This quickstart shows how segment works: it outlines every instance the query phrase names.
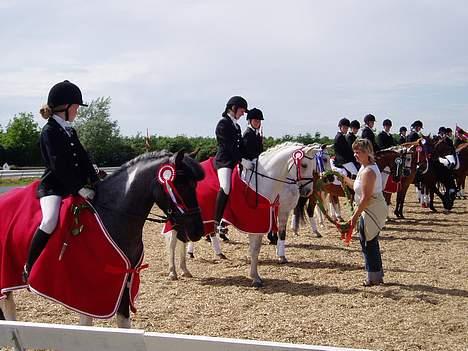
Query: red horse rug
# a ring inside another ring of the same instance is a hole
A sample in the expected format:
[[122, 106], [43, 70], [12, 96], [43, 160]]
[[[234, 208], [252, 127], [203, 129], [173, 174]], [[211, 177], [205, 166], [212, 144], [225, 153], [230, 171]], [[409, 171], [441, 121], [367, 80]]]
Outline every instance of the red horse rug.
[[[47, 298], [60, 303], [73, 310], [97, 318], [109, 318], [116, 313], [128, 280], [132, 283], [131, 293], [132, 309], [139, 287], [139, 268], [132, 270], [129, 260], [113, 241], [96, 213], [88, 202], [79, 196], [63, 198], [59, 218], [59, 222], [48, 243], [33, 267], [29, 279], [29, 288], [36, 293]], [[28, 287], [22, 280], [22, 272], [32, 238], [42, 219], [39, 201], [35, 195], [39, 181], [26, 187], [13, 190], [0, 197], [0, 298], [4, 298], [6, 292]]]
[[[279, 197], [272, 202], [251, 188], [247, 182], [241, 179], [237, 166], [232, 175], [231, 190], [226, 208], [224, 212], [223, 220], [243, 232], [251, 234], [266, 234], [272, 231], [277, 231], [277, 221], [279, 202]], [[215, 232], [214, 223], [214, 216], [216, 197], [220, 187], [216, 170], [214, 166], [214, 159], [211, 158], [201, 163], [205, 173], [205, 178], [197, 184], [196, 193], [204, 224], [204, 233], [209, 234]], [[168, 222], [163, 229], [163, 233], [169, 232], [172, 228]]]

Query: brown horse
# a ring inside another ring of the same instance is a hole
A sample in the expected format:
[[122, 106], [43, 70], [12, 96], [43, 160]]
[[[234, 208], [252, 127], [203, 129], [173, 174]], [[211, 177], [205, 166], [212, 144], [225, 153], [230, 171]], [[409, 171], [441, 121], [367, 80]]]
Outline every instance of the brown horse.
[[465, 143], [458, 146], [456, 150], [460, 164], [458, 169], [454, 170], [454, 173], [458, 189], [458, 193], [460, 197], [465, 197], [464, 192], [466, 178], [468, 174], [468, 143]]
[[[453, 146], [449, 146], [444, 139], [435, 141], [428, 136], [424, 136], [417, 141], [427, 157], [418, 166], [418, 171], [416, 177], [416, 185], [421, 189], [426, 189], [429, 193], [430, 198], [429, 207], [432, 211], [436, 212], [436, 210], [433, 203], [434, 195], [435, 194], [441, 199], [445, 210], [450, 210], [453, 206], [456, 194], [456, 186], [453, 171], [444, 166], [439, 160], [440, 157], [444, 157], [453, 152]], [[443, 185], [446, 191], [443, 194], [439, 189], [439, 185]]]

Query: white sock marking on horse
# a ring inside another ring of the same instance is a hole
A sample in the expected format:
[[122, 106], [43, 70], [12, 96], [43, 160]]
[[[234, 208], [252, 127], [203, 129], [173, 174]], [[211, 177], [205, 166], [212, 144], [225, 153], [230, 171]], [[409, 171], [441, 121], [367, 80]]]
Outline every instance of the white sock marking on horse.
[[297, 232], [298, 226], [297, 221], [297, 217], [296, 215], [292, 215], [291, 222], [291, 229], [296, 232]]
[[191, 240], [189, 243], [188, 241], [187, 249], [187, 253], [190, 254], [190, 253], [193, 254], [194, 252], [194, 244]]
[[215, 236], [211, 236], [211, 243], [214, 251], [216, 255], [218, 255], [222, 254], [221, 246], [220, 243], [219, 236], [216, 234]]
[[318, 231], [318, 230], [315, 218], [313, 217], [309, 217], [310, 225], [311, 223], [311, 228], [314, 233]]
[[285, 256], [285, 240], [278, 239], [277, 244], [277, 256], [281, 257]]

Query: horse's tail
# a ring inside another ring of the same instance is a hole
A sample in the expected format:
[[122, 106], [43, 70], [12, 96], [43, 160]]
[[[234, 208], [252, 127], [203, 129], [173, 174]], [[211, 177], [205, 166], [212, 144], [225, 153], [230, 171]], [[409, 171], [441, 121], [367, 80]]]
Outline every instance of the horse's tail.
[[304, 224], [305, 222], [305, 211], [306, 205], [309, 199], [308, 197], [302, 197], [302, 195], [299, 199], [297, 204], [295, 208], [294, 209], [294, 215], [295, 215], [299, 225]]

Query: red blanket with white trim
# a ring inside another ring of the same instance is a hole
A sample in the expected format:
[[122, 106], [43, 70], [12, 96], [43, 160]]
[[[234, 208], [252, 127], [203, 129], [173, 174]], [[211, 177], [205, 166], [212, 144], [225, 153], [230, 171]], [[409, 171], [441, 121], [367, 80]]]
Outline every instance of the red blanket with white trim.
[[[277, 221], [279, 201], [278, 197], [273, 203], [260, 194], [256, 194], [255, 190], [250, 188], [248, 184], [242, 180], [237, 167], [233, 171], [232, 177], [231, 190], [226, 208], [224, 213], [223, 220], [237, 228], [239, 230], [251, 234], [265, 234], [271, 231], [277, 231]], [[209, 234], [214, 232], [214, 214], [216, 197], [220, 187], [215, 167], [213, 157], [202, 162], [201, 165], [205, 173], [205, 178], [197, 184], [196, 193], [202, 216], [205, 234]], [[171, 226], [168, 222], [163, 229], [163, 234], [171, 230]]]
[[[33, 267], [29, 279], [31, 290], [45, 297], [60, 303], [73, 310], [98, 318], [108, 318], [115, 314], [121, 299], [130, 272], [130, 262], [112, 240], [97, 215], [91, 209], [83, 208], [76, 219], [72, 212], [72, 206], [87, 204], [83, 198], [76, 196], [63, 199], [57, 228], [53, 233], [48, 243]], [[32, 238], [42, 218], [39, 201], [36, 197], [36, 188], [40, 182], [35, 182], [27, 187], [10, 191], [0, 197], [0, 299], [5, 292], [27, 287], [22, 280], [22, 272]], [[138, 292], [139, 279], [138, 274], [133, 274], [132, 283], [132, 303]], [[81, 233], [73, 235], [72, 230], [83, 225]], [[64, 242], [68, 245], [64, 251]]]

